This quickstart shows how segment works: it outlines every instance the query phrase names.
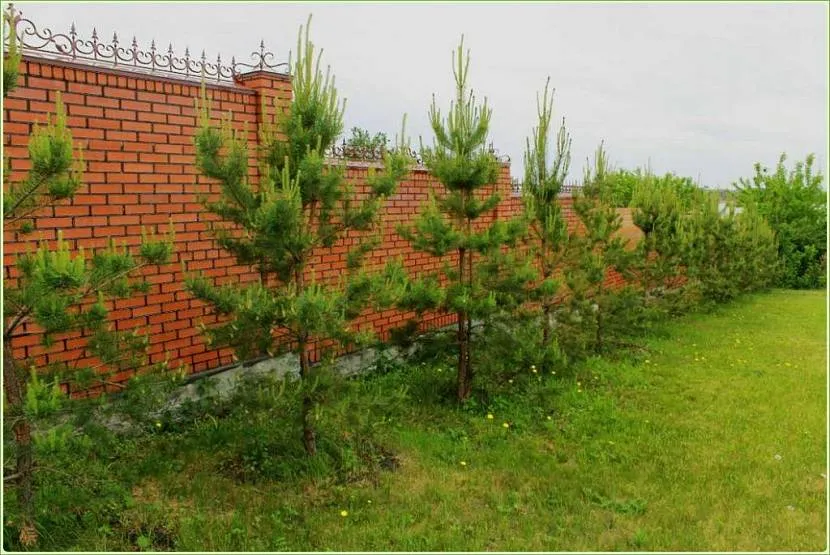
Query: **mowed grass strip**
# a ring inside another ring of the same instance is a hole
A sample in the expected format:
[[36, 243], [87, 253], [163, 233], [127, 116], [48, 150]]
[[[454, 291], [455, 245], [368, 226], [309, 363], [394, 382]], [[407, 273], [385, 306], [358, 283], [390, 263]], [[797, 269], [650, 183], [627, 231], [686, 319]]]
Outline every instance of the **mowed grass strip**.
[[[458, 410], [449, 403], [426, 402], [415, 395], [396, 417], [401, 422], [385, 439], [399, 456], [399, 467], [373, 481], [339, 484], [324, 479], [242, 484], [215, 472], [210, 453], [189, 451], [186, 443], [166, 455], [182, 459], [181, 469], [146, 478], [136, 488], [139, 512], [150, 503], [175, 533], [177, 550], [423, 550], [589, 551], [602, 550], [820, 551], [826, 549], [827, 352], [825, 292], [777, 291], [728, 304], [709, 314], [690, 315], [668, 325], [665, 334], [645, 341], [643, 353], [619, 360], [593, 359], [566, 376], [546, 377], [540, 402], [533, 404], [519, 386], [498, 409]], [[452, 381], [451, 367], [419, 369], [411, 373], [423, 386]], [[90, 536], [88, 548], [116, 549], [119, 539]], [[401, 383], [395, 373], [377, 379]]]

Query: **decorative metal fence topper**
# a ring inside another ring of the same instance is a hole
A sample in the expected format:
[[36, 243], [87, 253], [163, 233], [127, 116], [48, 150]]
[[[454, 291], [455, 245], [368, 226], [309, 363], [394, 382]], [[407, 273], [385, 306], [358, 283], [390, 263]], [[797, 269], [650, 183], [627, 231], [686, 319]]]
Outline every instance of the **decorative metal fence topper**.
[[242, 73], [256, 71], [270, 71], [283, 74], [288, 74], [288, 63], [274, 63], [274, 54], [265, 49], [264, 41], [260, 41], [259, 50], [251, 53], [252, 63], [238, 62], [233, 56], [229, 65], [224, 65], [218, 54], [215, 61], [209, 61], [203, 49], [199, 57], [193, 57], [187, 47], [183, 56], [176, 56], [171, 42], [166, 51], [158, 49], [154, 39], [148, 50], [140, 50], [135, 36], [127, 47], [123, 46], [115, 32], [110, 41], [101, 41], [94, 27], [90, 39], [79, 38], [74, 22], [70, 27], [68, 34], [54, 33], [48, 28], [38, 29], [32, 21], [23, 17], [23, 13], [10, 4], [4, 16], [4, 44], [8, 44], [10, 34], [14, 29], [21, 52], [35, 56], [71, 61], [81, 61], [96, 66], [159, 74], [167, 74], [197, 80], [205, 79], [219, 83], [234, 83]]
[[[389, 147], [382, 145], [371, 147], [350, 145], [344, 138], [339, 144], [335, 143], [327, 150], [326, 155], [330, 158], [371, 162], [382, 162], [386, 152], [389, 151]], [[511, 158], [507, 155], [501, 155], [494, 147], [491, 142], [488, 148], [488, 152], [494, 156], [500, 163], [509, 163]], [[422, 165], [423, 161], [418, 152], [412, 148], [407, 148], [407, 153], [418, 165]]]
[[[73, 22], [67, 34], [53, 32], [48, 28], [38, 29], [34, 22], [23, 17], [23, 12], [16, 9], [10, 3], [4, 15], [4, 46], [8, 45], [11, 31], [15, 32], [18, 46], [23, 54], [41, 58], [79, 62], [95, 67], [126, 70], [132, 72], [159, 75], [168, 75], [198, 81], [202, 80], [230, 84], [236, 83], [242, 74], [255, 71], [269, 71], [287, 75], [289, 71], [288, 63], [274, 63], [274, 54], [266, 49], [264, 41], [260, 41], [259, 50], [251, 53], [252, 63], [238, 62], [233, 56], [229, 65], [222, 64], [221, 56], [217, 55], [215, 62], [208, 60], [204, 50], [199, 57], [192, 57], [189, 48], [185, 48], [184, 56], [176, 56], [171, 42], [165, 52], [157, 48], [155, 40], [151, 41], [149, 50], [140, 49], [135, 36], [127, 47], [123, 46], [115, 32], [109, 42], [101, 41], [95, 27], [89, 39], [78, 37], [76, 26]], [[339, 144], [334, 144], [326, 153], [330, 158], [374, 162], [382, 162], [387, 148], [383, 145], [373, 148], [351, 146], [344, 140]], [[499, 153], [491, 143], [487, 150], [502, 163], [510, 163], [510, 157]], [[409, 154], [418, 165], [423, 162], [416, 150], [409, 148]]]
[[[559, 192], [559, 196], [571, 195], [582, 190], [582, 185], [576, 182], [569, 183], [564, 183]], [[521, 196], [523, 187], [522, 182], [517, 178], [513, 178], [511, 185], [512, 194], [515, 196]]]

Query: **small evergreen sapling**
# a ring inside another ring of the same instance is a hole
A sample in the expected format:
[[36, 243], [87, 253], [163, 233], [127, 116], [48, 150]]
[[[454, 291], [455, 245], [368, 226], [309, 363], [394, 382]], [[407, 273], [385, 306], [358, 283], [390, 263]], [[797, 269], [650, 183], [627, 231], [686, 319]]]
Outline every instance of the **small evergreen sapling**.
[[643, 233], [643, 237], [635, 249], [636, 255], [632, 268], [636, 284], [642, 288], [643, 309], [654, 317], [664, 316], [682, 311], [692, 300], [688, 295], [691, 290], [684, 278], [688, 255], [694, 236], [689, 225], [689, 216], [692, 206], [690, 195], [674, 185], [675, 178], [669, 174], [661, 179], [650, 173], [645, 173], [634, 186], [631, 199], [632, 221]]
[[[135, 332], [117, 332], [108, 318], [108, 301], [142, 290], [144, 284], [131, 278], [142, 266], [166, 263], [172, 251], [172, 242], [146, 235], [136, 255], [113, 243], [106, 249], [96, 250], [90, 257], [81, 249], [73, 253], [59, 231], [54, 245], [44, 240], [16, 261], [17, 275], [4, 283], [3, 314], [3, 382], [7, 402], [4, 420], [11, 425], [14, 439], [15, 471], [9, 478], [13, 478], [20, 515], [20, 543], [29, 547], [38, 541], [34, 521], [34, 444], [40, 439], [51, 444], [60, 443], [69, 436], [53, 427], [44, 430], [40, 436], [33, 433], [34, 424], [60, 410], [79, 414], [76, 404], [69, 405], [61, 385], [67, 381], [82, 388], [97, 385], [109, 386], [112, 374], [143, 366], [147, 338]], [[42, 209], [72, 197], [81, 184], [82, 158], [73, 156], [73, 138], [67, 126], [64, 107], [58, 94], [54, 117], [35, 127], [29, 142], [30, 171], [21, 180], [10, 182], [4, 177], [3, 213], [6, 232], [21, 239], [35, 230], [36, 216]], [[84, 339], [85, 356], [99, 361], [93, 365], [55, 364], [47, 368], [37, 368], [33, 361], [16, 359], [13, 341], [36, 334], [47, 349], [54, 345], [55, 340], [74, 332]], [[14, 89], [20, 58], [12, 31], [5, 56], [3, 96]]]
[[[220, 130], [212, 126], [205, 88], [197, 105], [201, 118], [196, 138], [197, 166], [204, 175], [219, 181], [222, 190], [218, 200], [204, 202], [208, 211], [218, 216], [222, 222], [213, 228], [220, 246], [234, 256], [239, 264], [255, 267], [261, 278], [255, 283], [217, 286], [205, 277], [193, 276], [187, 282], [188, 289], [224, 319], [205, 331], [211, 344], [231, 346], [240, 359], [275, 354], [283, 348], [299, 355], [302, 393], [301, 422], [304, 447], [310, 456], [317, 452], [313, 411], [316, 403], [312, 390], [321, 370], [313, 367], [310, 349], [314, 343], [343, 346], [368, 340], [367, 333], [357, 333], [350, 324], [369, 303], [383, 300], [387, 282], [401, 283], [400, 266], [388, 266], [386, 271], [370, 273], [363, 268], [363, 259], [378, 242], [371, 234], [384, 200], [395, 192], [398, 182], [407, 174], [411, 161], [403, 142], [385, 154], [383, 172], [370, 172], [366, 192], [358, 192], [345, 181], [343, 168], [326, 159], [326, 151], [342, 132], [344, 103], [339, 100], [333, 77], [320, 69], [320, 57], [310, 39], [308, 24], [299, 34], [296, 55], [291, 63], [293, 98], [286, 114], [277, 113], [277, 125], [262, 133], [259, 153], [260, 183], [254, 184], [248, 178], [248, 150], [246, 142], [226, 121]], [[313, 255], [327, 252], [346, 238], [355, 242], [347, 258], [348, 272], [336, 282], [324, 283], [315, 277], [311, 263]]]
[[569, 171], [571, 139], [563, 121], [556, 136], [555, 150], [551, 161], [549, 144], [551, 122], [553, 111], [553, 94], [549, 90], [549, 78], [541, 100], [537, 97], [538, 124], [533, 131], [533, 137], [528, 139], [525, 155], [525, 176], [522, 190], [532, 243], [532, 251], [541, 276], [530, 298], [541, 306], [542, 316], [542, 352], [547, 354], [552, 346], [554, 331], [554, 310], [561, 283], [560, 273], [568, 252], [569, 233], [567, 221], [560, 206], [558, 197]]
[[626, 298], [624, 287], [616, 290], [607, 282], [613, 270], [627, 278], [632, 255], [626, 248], [626, 240], [617, 234], [622, 225], [621, 218], [609, 197], [606, 182], [610, 169], [605, 151], [601, 144], [595, 153], [593, 169], [590, 164], [586, 167], [582, 191], [573, 195], [573, 207], [581, 229], [572, 234], [569, 244], [568, 260], [564, 272], [569, 294], [567, 304], [569, 322], [579, 330], [578, 349], [598, 353], [605, 349], [608, 336], [619, 329], [625, 312], [620, 302]]
[[690, 216], [688, 225], [695, 238], [689, 247], [687, 274], [699, 289], [704, 302], [719, 303], [731, 300], [746, 292], [767, 288], [778, 278], [780, 268], [776, 252], [778, 247], [774, 233], [752, 203], [739, 208], [734, 199], [727, 199], [726, 204], [721, 204], [719, 196], [714, 192], [701, 190]]
[[471, 395], [473, 379], [473, 357], [472, 330], [474, 320], [488, 321], [530, 278], [525, 265], [510, 269], [504, 247], [513, 246], [526, 230], [520, 220], [498, 221], [486, 226], [478, 220], [497, 206], [500, 200], [498, 193], [486, 194], [485, 188], [494, 186], [498, 178], [499, 162], [486, 147], [491, 111], [486, 102], [479, 107], [467, 83], [470, 61], [469, 54], [465, 55], [462, 41], [453, 57], [456, 96], [445, 119], [433, 99], [429, 115], [434, 137], [433, 147], [421, 146], [423, 162], [430, 172], [443, 186], [444, 192], [432, 191], [429, 200], [412, 226], [399, 226], [398, 233], [410, 242], [415, 250], [439, 257], [455, 254], [436, 275], [416, 276], [410, 283], [400, 303], [402, 307], [420, 312], [431, 309], [454, 313], [457, 317], [458, 364], [457, 369], [457, 399], [462, 402]]

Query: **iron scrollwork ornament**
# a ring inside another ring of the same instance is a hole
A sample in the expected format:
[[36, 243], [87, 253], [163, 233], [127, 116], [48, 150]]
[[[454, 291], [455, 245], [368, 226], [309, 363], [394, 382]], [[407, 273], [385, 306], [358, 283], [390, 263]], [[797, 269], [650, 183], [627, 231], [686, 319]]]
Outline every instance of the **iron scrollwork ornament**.
[[94, 27], [89, 39], [79, 37], [75, 24], [71, 25], [68, 33], [54, 33], [48, 28], [39, 29], [10, 3], [5, 15], [4, 41], [7, 45], [11, 31], [16, 33], [19, 47], [24, 54], [75, 61], [81, 61], [95, 65], [141, 72], [170, 75], [219, 83], [233, 83], [244, 73], [255, 71], [267, 71], [284, 74], [288, 73], [288, 63], [274, 63], [275, 54], [266, 50], [264, 40], [260, 42], [259, 50], [251, 53], [252, 63], [237, 62], [234, 56], [229, 64], [224, 63], [218, 54], [215, 61], [208, 59], [204, 49], [199, 56], [192, 56], [188, 47], [182, 56], [176, 55], [171, 42], [165, 51], [158, 48], [153, 39], [148, 50], [140, 49], [135, 36], [127, 47], [121, 44], [117, 33], [113, 33], [112, 40], [102, 41]]

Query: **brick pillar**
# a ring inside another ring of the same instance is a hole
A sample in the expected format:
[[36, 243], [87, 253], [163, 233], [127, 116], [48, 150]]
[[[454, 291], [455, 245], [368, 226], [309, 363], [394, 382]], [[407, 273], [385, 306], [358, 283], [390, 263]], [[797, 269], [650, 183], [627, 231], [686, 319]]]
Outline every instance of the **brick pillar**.
[[241, 75], [237, 80], [240, 85], [255, 91], [257, 95], [257, 131], [265, 123], [274, 124], [275, 107], [283, 112], [287, 110], [292, 98], [292, 88], [290, 76], [269, 71], [259, 70]]

